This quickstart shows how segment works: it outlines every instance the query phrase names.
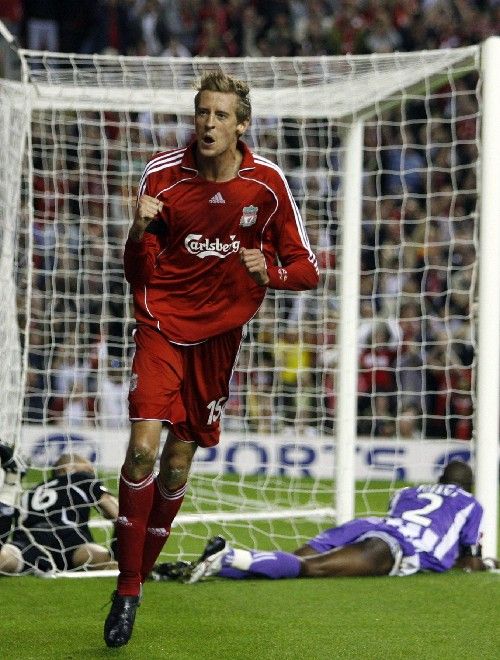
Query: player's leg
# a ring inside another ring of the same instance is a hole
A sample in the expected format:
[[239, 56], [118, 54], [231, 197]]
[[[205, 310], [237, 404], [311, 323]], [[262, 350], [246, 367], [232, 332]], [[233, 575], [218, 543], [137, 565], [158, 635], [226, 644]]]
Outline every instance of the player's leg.
[[336, 548], [325, 553], [301, 557], [302, 565], [300, 573], [300, 577], [337, 577], [370, 576], [388, 575], [391, 571], [394, 564], [394, 557], [388, 544], [380, 538], [369, 538], [340, 548]]
[[153, 482], [153, 470], [159, 447], [162, 422], [157, 420], [133, 421], [130, 439], [119, 483], [119, 512], [116, 524], [116, 531], [119, 573], [116, 590], [113, 595], [111, 608], [104, 625], [104, 639], [108, 647], [119, 647], [127, 644], [131, 637], [137, 609], [139, 605], [141, 589], [141, 569], [146, 533], [147, 521], [151, 511], [154, 491]]
[[141, 570], [149, 516], [152, 508], [155, 488], [153, 470], [158, 454], [163, 420], [184, 419], [185, 414], [179, 392], [182, 370], [180, 351], [152, 328], [141, 326], [134, 336], [136, 347], [132, 368], [129, 396], [129, 413], [132, 424], [129, 444], [121, 474], [119, 489], [119, 513], [116, 524], [118, 557], [120, 574], [118, 580], [117, 591], [120, 596], [138, 596], [141, 586]]
[[318, 554], [318, 551], [311, 547], [311, 546], [307, 544], [303, 546], [302, 546], [294, 551], [293, 554], [299, 557], [305, 557]]
[[154, 488], [153, 503], [147, 525], [141, 572], [142, 583], [146, 580], [170, 534], [171, 526], [182, 504], [186, 490], [187, 481], [193, 457], [197, 447], [196, 443], [182, 441], [170, 430], [160, 460], [160, 471], [154, 482]]
[[[161, 505], [169, 516], [164, 519], [172, 521], [181, 505], [185, 490], [185, 486], [194, 453], [197, 446], [210, 447], [218, 443], [220, 435], [220, 418], [224, 404], [229, 396], [229, 384], [242, 340], [242, 329], [238, 328], [225, 334], [214, 337], [198, 345], [183, 347], [182, 356], [184, 377], [181, 387], [182, 402], [186, 413], [185, 421], [174, 424], [163, 452], [157, 487], [158, 507], [154, 507], [153, 512], [159, 511]], [[145, 560], [143, 568], [143, 580], [147, 578], [159, 553], [154, 551], [154, 546], [161, 548], [163, 540], [151, 538], [152, 553]], [[159, 516], [151, 525], [152, 528], [165, 526]]]
[[[193, 582], [212, 574], [235, 579], [256, 575], [269, 578], [290, 578], [302, 576], [343, 575], [374, 575], [389, 573], [402, 550], [396, 539], [390, 536], [380, 520], [373, 519], [356, 519], [339, 526], [325, 530], [293, 553], [251, 551], [229, 548], [223, 539], [222, 545], [210, 541], [205, 551], [191, 571], [189, 581]], [[344, 549], [365, 539], [378, 541], [360, 546], [355, 545], [354, 550]], [[346, 558], [353, 561], [346, 564]]]
[[244, 550], [230, 547], [222, 537], [216, 537], [209, 541], [201, 557], [186, 574], [186, 581], [191, 584], [210, 576], [215, 575], [231, 579], [243, 579], [249, 577], [261, 577], [272, 579], [307, 577], [337, 577], [386, 575], [390, 573], [395, 560], [389, 544], [379, 538], [371, 538], [323, 553], [298, 556], [287, 552], [277, 551]]
[[12, 544], [21, 552], [23, 564], [22, 569], [22, 573], [32, 573], [39, 574], [50, 573], [58, 569], [64, 568], [63, 564], [58, 565], [55, 558], [50, 549], [57, 541], [53, 533], [45, 530], [30, 530], [15, 528], [12, 537]]
[[183, 576], [185, 582], [192, 584], [214, 575], [231, 579], [243, 579], [251, 577], [264, 577], [270, 579], [293, 578], [299, 577], [302, 569], [303, 560], [291, 553], [276, 551], [247, 550], [231, 547], [223, 537], [217, 536], [209, 540], [199, 559], [191, 566], [186, 569]]
[[146, 535], [147, 523], [152, 508], [154, 493], [154, 485], [153, 470], [159, 448], [162, 423], [156, 419], [132, 422], [130, 440], [121, 474], [119, 486], [119, 513], [116, 526], [119, 566], [120, 574], [118, 580], [117, 591], [120, 596], [136, 596], [140, 593], [142, 559]]
[[129, 411], [132, 424], [131, 436], [121, 477], [119, 492], [119, 514], [116, 525], [119, 574], [117, 592], [113, 595], [112, 606], [104, 626], [104, 638], [107, 646], [116, 647], [127, 644], [131, 636], [142, 585], [142, 568], [150, 516], [153, 508], [155, 489], [153, 470], [159, 449], [162, 421], [176, 422], [186, 419], [180, 393], [180, 387], [183, 371], [181, 351], [167, 341], [154, 329], [141, 326], [135, 335], [136, 351], [134, 358], [129, 396]]
[[71, 555], [71, 567], [76, 568], [81, 567], [85, 567], [89, 569], [101, 569], [105, 570], [110, 569], [116, 569], [118, 565], [116, 561], [113, 560], [108, 549], [96, 543], [84, 543], [76, 548]]
[[394, 535], [394, 530], [389, 529], [383, 520], [374, 518], [359, 518], [347, 522], [339, 526], [326, 529], [294, 553], [303, 560], [301, 575], [318, 577], [325, 576], [351, 576], [382, 575], [389, 574], [395, 565], [400, 563], [403, 550], [399, 541]]

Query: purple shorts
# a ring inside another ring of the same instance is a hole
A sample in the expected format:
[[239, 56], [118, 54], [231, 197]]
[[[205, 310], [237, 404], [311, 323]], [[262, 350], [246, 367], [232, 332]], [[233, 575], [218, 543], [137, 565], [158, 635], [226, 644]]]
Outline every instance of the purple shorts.
[[319, 553], [324, 553], [336, 548], [365, 540], [369, 538], [378, 538], [387, 543], [394, 558], [394, 565], [389, 575], [408, 575], [421, 570], [419, 554], [411, 542], [404, 538], [396, 528], [387, 524], [382, 518], [359, 518], [333, 528], [327, 529], [308, 542], [308, 545]]

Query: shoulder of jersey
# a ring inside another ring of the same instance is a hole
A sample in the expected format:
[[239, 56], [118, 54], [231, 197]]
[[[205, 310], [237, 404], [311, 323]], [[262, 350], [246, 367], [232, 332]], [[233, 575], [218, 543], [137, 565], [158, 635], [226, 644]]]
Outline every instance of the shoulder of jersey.
[[280, 180], [286, 183], [286, 180], [283, 172], [279, 166], [270, 160], [260, 155], [253, 153], [254, 162], [259, 174], [259, 177], [268, 179], [272, 181]]
[[144, 171], [143, 177], [146, 177], [157, 172], [170, 169], [180, 164], [186, 150], [186, 147], [183, 148], [162, 152], [155, 154], [147, 164]]

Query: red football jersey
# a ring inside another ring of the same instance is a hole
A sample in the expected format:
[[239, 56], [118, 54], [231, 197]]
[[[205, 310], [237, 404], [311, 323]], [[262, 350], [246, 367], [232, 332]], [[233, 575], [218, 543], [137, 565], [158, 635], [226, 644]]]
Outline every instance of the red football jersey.
[[146, 194], [163, 201], [162, 213], [149, 226], [141, 242], [127, 240], [124, 258], [125, 274], [133, 289], [136, 322], [154, 326], [169, 340], [180, 343], [196, 343], [244, 324], [254, 316], [263, 300], [267, 288], [254, 282], [239, 259], [241, 248], [259, 248], [265, 256], [270, 286], [277, 289], [302, 290], [316, 287], [319, 277], [316, 259], [311, 250], [303, 222], [282, 171], [272, 162], [251, 152], [243, 142], [238, 142], [243, 158], [238, 174], [234, 179], [223, 182], [208, 181], [198, 174], [194, 158], [195, 142], [186, 148], [165, 152], [155, 156], [147, 165], [140, 183], [138, 197]]

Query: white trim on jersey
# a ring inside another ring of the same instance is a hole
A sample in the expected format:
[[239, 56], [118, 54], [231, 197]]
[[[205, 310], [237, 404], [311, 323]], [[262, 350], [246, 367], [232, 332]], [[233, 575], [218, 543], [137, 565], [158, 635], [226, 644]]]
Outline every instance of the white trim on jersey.
[[187, 147], [184, 147], [173, 150], [170, 150], [157, 155], [149, 160], [145, 165], [142, 177], [147, 176], [149, 170], [158, 165], [169, 160], [177, 158], [182, 158], [185, 152]]
[[[242, 179], [256, 183], [264, 187], [272, 194], [275, 199], [276, 203], [276, 207], [269, 216], [261, 231], [261, 238], [264, 234], [265, 230], [271, 219], [279, 208], [279, 199], [273, 189], [261, 180], [241, 175], [239, 171], [238, 176]], [[261, 251], [263, 247], [261, 239]]]
[[142, 195], [148, 175], [152, 173], [171, 166], [179, 164], [181, 162], [187, 147], [184, 148], [167, 152], [152, 159], [146, 165], [140, 180], [138, 190], [138, 197]]
[[254, 153], [254, 160], [258, 165], [266, 166], [275, 171], [280, 177], [283, 182], [289, 198], [294, 214], [297, 229], [303, 245], [307, 250], [309, 254], [308, 258], [309, 260], [315, 268], [317, 273], [319, 273], [316, 256], [314, 254], [311, 249], [310, 244], [302, 217], [283, 172], [278, 166], [271, 161]]
[[148, 286], [144, 285], [144, 305], [147, 312], [153, 320], [154, 319], [155, 319], [154, 315], [151, 312], [148, 306], [147, 299], [147, 287]]
[[[173, 423], [170, 419], [166, 418], [144, 418], [138, 417], [140, 418], [135, 418], [129, 417], [129, 421], [159, 421], [171, 424], [173, 424]], [[190, 441], [186, 441], [184, 442], [191, 443], [191, 441]]]
[[[146, 283], [144, 286], [144, 306], [147, 312], [151, 318], [157, 320], [157, 327], [159, 331], [161, 330], [160, 323], [159, 319], [152, 313], [148, 305], [148, 294], [147, 296], [148, 288]], [[197, 173], [194, 176], [192, 175], [178, 180], [168, 187], [163, 189], [156, 193], [157, 198], [161, 193], [169, 191], [181, 183], [196, 177]], [[162, 169], [166, 169], [175, 166], [181, 160], [165, 164], [150, 171], [158, 171]], [[161, 255], [165, 252], [167, 248], [162, 249], [156, 257], [157, 261]], [[146, 182], [144, 181], [144, 187]]]
[[450, 527], [439, 543], [434, 549], [432, 553], [437, 559], [442, 560], [443, 558], [458, 540], [460, 532], [474, 506], [474, 502], [473, 502], [465, 508], [459, 511]]
[[[158, 197], [161, 193], [169, 191], [181, 183], [196, 178], [197, 174], [189, 176], [187, 176], [174, 182], [174, 183], [166, 188], [163, 189], [156, 193], [156, 197]], [[168, 165], [161, 168], [158, 168], [158, 170], [162, 169], [166, 169], [167, 167], [171, 167], [177, 163], [173, 163], [170, 165]]]
[[209, 339], [205, 339], [198, 342], [189, 343], [179, 342], [169, 339], [167, 339], [168, 342], [179, 346], [187, 346], [185, 347], [199, 345], [205, 343]]
[[85, 502], [89, 502], [90, 500], [85, 492], [75, 484], [70, 484], [70, 489], [72, 489], [76, 491], [82, 498]]

